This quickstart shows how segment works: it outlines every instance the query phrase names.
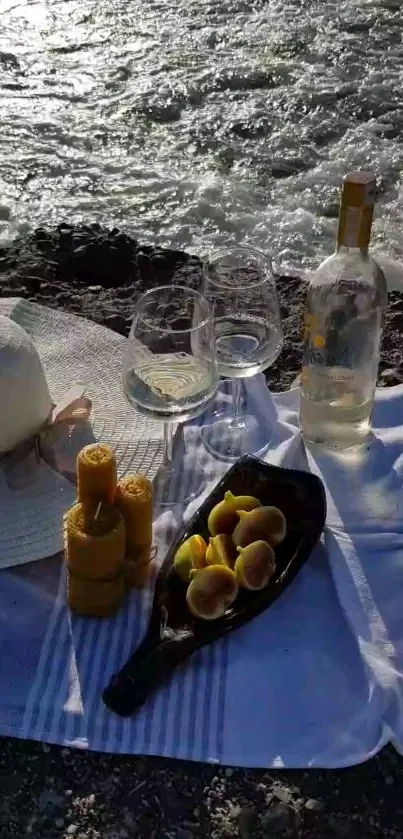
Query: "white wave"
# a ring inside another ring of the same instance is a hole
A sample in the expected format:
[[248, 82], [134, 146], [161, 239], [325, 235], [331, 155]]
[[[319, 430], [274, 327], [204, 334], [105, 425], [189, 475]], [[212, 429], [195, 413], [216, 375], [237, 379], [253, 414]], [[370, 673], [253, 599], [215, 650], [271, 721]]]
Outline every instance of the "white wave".
[[381, 189], [374, 228], [374, 247], [396, 266], [403, 253], [402, 177], [403, 165], [403, 54], [400, 0], [282, 0], [103, 0], [0, 2], [0, 240], [13, 235], [20, 227], [69, 220], [97, 221], [131, 230], [143, 241], [200, 250], [229, 241], [248, 242], [271, 253], [277, 268], [303, 272], [334, 247], [339, 181], [345, 172], [358, 166], [375, 168]]

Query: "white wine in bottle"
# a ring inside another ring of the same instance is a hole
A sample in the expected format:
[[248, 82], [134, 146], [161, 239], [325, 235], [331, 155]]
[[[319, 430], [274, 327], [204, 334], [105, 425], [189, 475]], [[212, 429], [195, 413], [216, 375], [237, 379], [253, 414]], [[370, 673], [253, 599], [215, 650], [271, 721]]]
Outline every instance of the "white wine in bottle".
[[324, 261], [312, 275], [308, 289], [304, 327], [304, 348], [301, 389], [300, 423], [303, 434], [307, 440], [333, 448], [344, 449], [358, 445], [364, 441], [370, 429], [377, 377], [383, 313], [387, 302], [386, 282], [382, 271], [368, 251], [371, 233], [375, 192], [375, 177], [370, 173], [358, 171], [346, 175], [342, 190], [336, 252]]

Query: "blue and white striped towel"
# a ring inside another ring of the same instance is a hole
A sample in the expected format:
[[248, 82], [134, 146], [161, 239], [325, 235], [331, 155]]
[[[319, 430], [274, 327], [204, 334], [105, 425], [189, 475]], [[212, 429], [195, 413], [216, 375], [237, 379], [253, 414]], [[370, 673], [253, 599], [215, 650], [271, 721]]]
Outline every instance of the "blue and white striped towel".
[[[72, 617], [65, 605], [65, 576], [59, 559], [52, 559], [0, 573], [0, 734], [102, 751], [156, 755], [245, 766], [334, 767], [355, 764], [373, 755], [389, 737], [383, 719], [385, 704], [383, 691], [376, 688], [351, 621], [346, 619], [342, 585], [338, 582], [338, 598], [323, 543], [281, 599], [267, 612], [227, 638], [197, 653], [186, 668], [177, 672], [171, 682], [153, 696], [135, 717], [123, 720], [106, 710], [100, 696], [111, 675], [119, 669], [145, 632], [152, 593], [132, 594], [126, 608], [114, 619], [101, 621]], [[297, 425], [298, 390], [270, 397], [262, 376], [250, 381], [245, 389], [251, 410], [265, 414], [275, 411], [275, 431], [267, 460], [280, 465], [308, 468]], [[178, 501], [186, 483], [191, 486], [202, 469], [208, 482], [205, 494], [228, 467], [210, 457], [200, 441], [200, 420], [186, 425], [183, 440], [185, 459], [180, 485], [171, 488]], [[184, 511], [179, 504], [158, 516], [154, 526], [159, 563], [176, 529], [202, 499], [202, 495]]]

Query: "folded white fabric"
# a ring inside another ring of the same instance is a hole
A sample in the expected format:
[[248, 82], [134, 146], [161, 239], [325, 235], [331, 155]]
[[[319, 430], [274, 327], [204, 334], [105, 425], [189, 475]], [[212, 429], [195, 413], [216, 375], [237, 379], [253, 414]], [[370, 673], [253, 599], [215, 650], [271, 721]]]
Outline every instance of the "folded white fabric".
[[366, 446], [354, 452], [339, 454], [327, 452], [316, 447], [306, 447], [310, 469], [321, 477], [326, 487], [328, 510], [325, 546], [339, 600], [360, 650], [371, 688], [371, 695], [382, 695], [382, 721], [384, 728], [399, 750], [403, 749], [403, 386], [377, 391], [374, 415], [374, 432]]
[[[264, 614], [225, 639], [202, 650], [131, 719], [121, 720], [102, 705], [101, 694], [111, 675], [119, 669], [144, 634], [152, 593], [132, 594], [127, 606], [116, 618], [102, 622], [70, 616], [65, 603], [65, 582], [58, 560], [41, 562], [1, 573], [0, 598], [0, 638], [3, 644], [0, 659], [0, 733], [111, 752], [153, 754], [245, 766], [334, 767], [358, 763], [375, 754], [397, 729], [398, 707], [391, 703], [392, 668], [386, 634], [383, 647], [370, 633], [374, 629], [361, 599], [369, 597], [367, 590], [357, 594], [359, 583], [350, 569], [350, 559], [343, 553], [345, 537], [337, 530], [330, 504], [330, 531], [286, 593]], [[159, 562], [175, 531], [229, 466], [208, 455], [199, 436], [201, 419], [185, 426], [183, 439], [176, 447], [176, 456], [184, 458], [179, 486], [172, 486], [172, 499], [179, 503], [159, 515], [154, 527]], [[297, 422], [298, 390], [271, 398], [261, 376], [244, 386], [249, 409], [273, 420], [273, 438], [266, 460], [289, 467], [308, 468]], [[197, 488], [201, 470], [209, 485], [185, 511], [179, 500], [187, 487]], [[384, 665], [388, 678], [379, 679], [362, 643], [362, 636]], [[385, 530], [383, 546], [390, 567], [394, 564]], [[396, 581], [387, 585], [394, 597], [395, 617], [399, 594]], [[370, 562], [381, 567], [385, 559], [374, 549]], [[218, 399], [229, 400], [227, 383]], [[366, 566], [367, 558], [362, 556], [361, 567]], [[403, 396], [399, 408], [403, 415]]]

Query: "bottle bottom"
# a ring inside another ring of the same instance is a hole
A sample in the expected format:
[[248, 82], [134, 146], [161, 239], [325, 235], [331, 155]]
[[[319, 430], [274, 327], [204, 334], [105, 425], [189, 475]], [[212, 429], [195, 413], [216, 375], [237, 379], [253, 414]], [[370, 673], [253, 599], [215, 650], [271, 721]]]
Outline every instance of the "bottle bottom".
[[335, 402], [314, 401], [301, 394], [300, 419], [300, 424], [303, 435], [307, 441], [333, 449], [343, 450], [357, 447], [365, 443], [371, 429], [371, 416], [373, 400], [348, 405]]

